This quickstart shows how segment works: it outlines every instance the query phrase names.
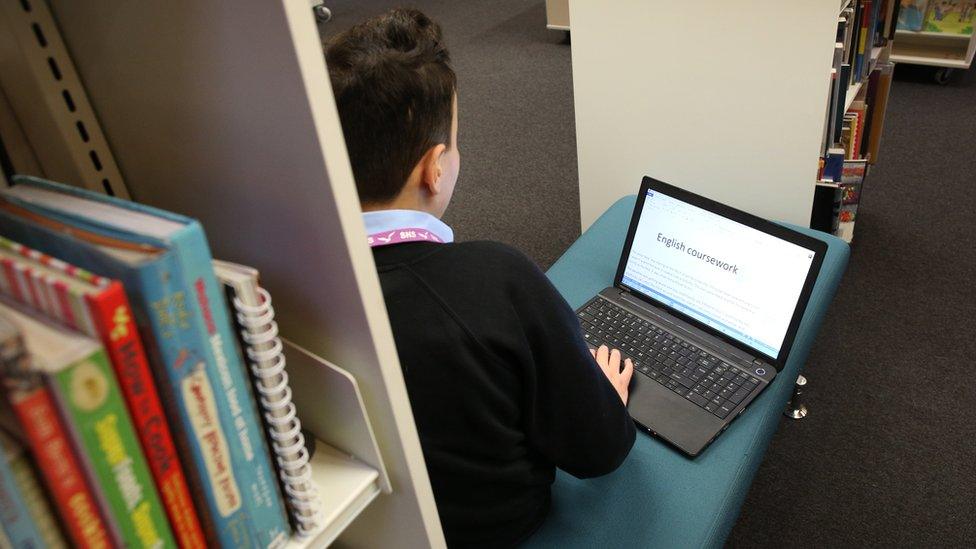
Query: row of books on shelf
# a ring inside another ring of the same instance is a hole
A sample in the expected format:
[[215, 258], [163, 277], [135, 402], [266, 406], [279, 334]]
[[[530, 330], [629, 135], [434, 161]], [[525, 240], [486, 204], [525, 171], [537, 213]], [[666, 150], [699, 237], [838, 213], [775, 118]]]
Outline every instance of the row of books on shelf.
[[0, 190], [0, 379], [2, 386], [0, 429], [0, 546], [25, 547], [280, 547], [292, 536], [312, 533], [320, 521], [317, 488], [311, 480], [308, 449], [293, 402], [270, 297], [259, 285], [255, 269], [212, 260], [202, 227], [194, 219], [35, 178], [17, 177], [15, 186]]
[[976, 20], [976, 0], [901, 0], [897, 20], [897, 30], [910, 31], [920, 31], [937, 33], [954, 34], [967, 36], [973, 34], [973, 25]]
[[872, 53], [875, 48], [885, 47], [894, 36], [899, 0], [852, 0], [840, 13], [838, 20], [833, 68], [848, 87], [865, 79], [870, 72]]
[[849, 102], [848, 93], [854, 93], [851, 87], [870, 79], [877, 65], [878, 56], [874, 54], [887, 46], [893, 35], [893, 20], [898, 2], [894, 0], [854, 0], [842, 10], [838, 20], [837, 33], [831, 70], [821, 154], [826, 154], [827, 149], [840, 142], [844, 116], [848, 111]]
[[899, 4], [896, 0], [853, 0], [842, 9], [838, 22], [828, 101], [811, 223], [811, 227], [836, 234], [843, 223], [852, 223], [855, 218], [868, 165], [877, 160], [884, 119], [894, 68], [882, 53], [893, 37]]
[[820, 162], [811, 226], [816, 229], [837, 234], [842, 224], [855, 222], [864, 181], [869, 165], [877, 161], [887, 104], [895, 65], [887, 61], [876, 65], [868, 79], [867, 84], [860, 87], [857, 94], [834, 127], [836, 131]]

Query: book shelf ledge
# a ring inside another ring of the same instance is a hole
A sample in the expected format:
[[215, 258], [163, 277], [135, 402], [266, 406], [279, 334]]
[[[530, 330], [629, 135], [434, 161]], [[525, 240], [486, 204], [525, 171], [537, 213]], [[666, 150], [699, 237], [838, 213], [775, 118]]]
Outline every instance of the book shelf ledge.
[[921, 31], [896, 30], [896, 39], [923, 39], [935, 41], [940, 40], [955, 41], [953, 40], [968, 41], [973, 37], [969, 34], [943, 33], [939, 32]]
[[316, 484], [323, 509], [320, 529], [302, 538], [294, 537], [286, 547], [290, 549], [326, 547], [335, 540], [356, 517], [381, 493], [391, 493], [392, 489], [356, 379], [351, 374], [288, 340], [282, 339], [294, 401], [304, 430], [310, 431], [316, 440], [316, 449], [310, 461], [313, 479]]
[[913, 52], [914, 54], [905, 53], [905, 54], [892, 53], [890, 60], [896, 63], [903, 63], [934, 66], [941, 67], [968, 69], [971, 63], [965, 59], [955, 58], [941, 57], [933, 55], [925, 55], [918, 52]]
[[848, 89], [845, 102], [845, 113], [849, 111], [863, 84], [863, 80], [862, 82], [858, 82], [850, 86]]
[[322, 527], [305, 537], [294, 537], [286, 544], [285, 549], [323, 548], [330, 545], [361, 512], [382, 492], [379, 471], [322, 442], [317, 440], [315, 453], [310, 461], [313, 481], [317, 485], [322, 505], [321, 516]]

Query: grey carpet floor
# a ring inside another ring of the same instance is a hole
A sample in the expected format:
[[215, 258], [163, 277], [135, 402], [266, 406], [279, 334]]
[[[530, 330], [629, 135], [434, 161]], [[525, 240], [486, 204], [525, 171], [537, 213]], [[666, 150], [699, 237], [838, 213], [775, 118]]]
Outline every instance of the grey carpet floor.
[[[454, 228], [457, 240], [497, 240], [514, 246], [536, 260], [545, 269], [579, 236], [579, 210], [575, 131], [570, 52], [561, 32], [545, 29], [545, 3], [520, 0], [488, 0], [466, 1], [435, 0], [412, 3], [441, 24], [458, 78], [460, 174], [455, 194], [443, 220]], [[335, 18], [320, 28], [326, 38], [368, 17], [405, 3], [386, 0], [329, 0]]]
[[[976, 423], [971, 419], [976, 408], [976, 290], [976, 77], [971, 71], [957, 75], [948, 87], [932, 85], [930, 71], [907, 66], [897, 69], [879, 161], [866, 182], [849, 269], [808, 363], [810, 417], [798, 423], [783, 419], [727, 544], [742, 547], [904, 546], [925, 547], [972, 546], [976, 537]], [[459, 78], [461, 171], [456, 197], [445, 218], [461, 239], [495, 239], [517, 246], [546, 268], [578, 237], [578, 197], [570, 53], [560, 33], [545, 30], [544, 3], [508, 0], [416, 1], [416, 5], [443, 24]], [[398, 3], [379, 0], [329, 1], [336, 19], [322, 28], [326, 36]]]

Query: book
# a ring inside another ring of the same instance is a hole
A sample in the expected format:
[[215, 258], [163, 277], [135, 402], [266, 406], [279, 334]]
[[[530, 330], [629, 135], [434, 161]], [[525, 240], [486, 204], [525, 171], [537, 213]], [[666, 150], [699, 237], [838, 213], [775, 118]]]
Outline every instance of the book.
[[863, 184], [867, 169], [867, 160], [847, 160], [844, 164], [843, 173], [840, 186], [841, 194], [841, 205], [838, 217], [838, 221], [842, 223], [849, 223], [855, 221], [861, 195]]
[[877, 162], [880, 148], [880, 142], [884, 126], [884, 121], [894, 70], [894, 64], [889, 62], [878, 65], [877, 72], [877, 84], [872, 91], [872, 102], [874, 106], [870, 114], [870, 126], [867, 130], [867, 137], [866, 156], [872, 164]]
[[318, 527], [320, 520], [319, 513], [321, 506], [316, 485], [311, 480], [310, 457], [292, 396], [286, 365], [270, 295], [259, 283], [259, 272], [253, 268], [225, 261], [214, 260], [214, 269], [218, 280], [225, 288], [227, 303], [236, 326], [239, 342], [263, 411], [262, 417], [269, 442], [275, 454], [281, 489], [285, 494], [290, 516], [300, 536], [308, 535]]
[[[862, 137], [858, 151], [858, 157], [868, 159], [870, 164], [872, 162], [869, 155], [869, 138], [871, 134], [874, 122], [878, 119], [879, 112], [875, 100], [879, 83], [879, 78], [880, 70], [878, 66], [871, 73], [864, 88], [864, 95], [863, 100], [868, 107], [864, 114], [864, 121], [862, 129]], [[879, 114], [883, 117], [885, 111], [881, 110]]]
[[[68, 537], [76, 546], [99, 549], [111, 547], [112, 541], [108, 525], [97, 502], [95, 494], [72, 447], [67, 428], [59, 415], [51, 392], [39, 375], [20, 375], [15, 378], [3, 378], [6, 401], [17, 420], [16, 426], [22, 438], [33, 454], [33, 458], [53, 500], [59, 504], [55, 506]], [[30, 359], [18, 328], [0, 316], [0, 375], [10, 371], [21, 372], [29, 368]]]
[[831, 144], [841, 143], [841, 136], [842, 124], [845, 111], [846, 101], [850, 79], [851, 71], [851, 65], [844, 63], [841, 67], [839, 89], [834, 116], [834, 133]]
[[853, 74], [856, 75], [856, 81], [860, 81], [870, 57], [871, 51], [871, 43], [869, 42], [871, 22], [871, 16], [874, 4], [873, 0], [862, 0], [859, 5], [862, 11], [862, 15], [859, 22], [861, 26], [854, 32], [858, 32], [857, 48], [853, 70]]
[[31, 457], [23, 446], [11, 436], [4, 431], [0, 431], [0, 445], [5, 449], [13, 478], [30, 517], [40, 536], [38, 542], [29, 547], [42, 547], [50, 549], [59, 549], [67, 547], [66, 541], [64, 537], [46, 493], [40, 484], [37, 472], [31, 462]]
[[[0, 528], [6, 537], [7, 544], [1, 546], [19, 548], [46, 547], [51, 545], [64, 546], [63, 541], [45, 539], [32, 513], [28, 506], [29, 492], [36, 492], [36, 480], [32, 479], [29, 465], [24, 458], [23, 449], [7, 435], [0, 430]], [[10, 337], [10, 333], [3, 333], [10, 325], [0, 326], [0, 340]], [[49, 519], [43, 526], [56, 529], [56, 525]]]
[[203, 549], [206, 545], [186, 481], [138, 332], [122, 285], [117, 281], [98, 276], [0, 236], [0, 293], [29, 307], [48, 318], [101, 341], [109, 356], [133, 423], [177, 542], [184, 549]]
[[840, 145], [845, 152], [845, 159], [849, 159], [856, 125], [856, 115], [850, 114], [845, 114], [841, 128], [841, 138]]
[[281, 498], [275, 497], [276, 483], [253, 396], [236, 349], [226, 309], [221, 305], [223, 297], [212, 270], [210, 251], [202, 228], [197, 221], [158, 209], [35, 178], [17, 176], [14, 187], [0, 190], [0, 234], [97, 274], [120, 280], [126, 288], [137, 324], [156, 371], [157, 383], [190, 485], [199, 488], [192, 493], [206, 536], [214, 545], [274, 547], [286, 542], [290, 529]]
[[925, 18], [928, 0], [900, 0], [900, 5], [897, 17], [897, 30], [916, 31], [922, 30]]
[[858, 96], [852, 104], [848, 112], [854, 119], [851, 148], [848, 156], [852, 159], [859, 159], [864, 157], [861, 154], [864, 129], [868, 112], [868, 106], [864, 98], [867, 88], [862, 86], [861, 91]]
[[976, 0], [931, 0], [923, 28], [924, 31], [952, 34], [967, 35], [973, 35], [974, 14], [976, 16]]
[[0, 313], [19, 330], [30, 359], [21, 370], [8, 370], [3, 374], [10, 377], [39, 375], [44, 379], [64, 420], [73, 445], [106, 516], [117, 531], [119, 543], [128, 547], [160, 548], [176, 546], [150, 474], [106, 354], [98, 341], [49, 322], [3, 298], [0, 302]]
[[889, 0], [891, 6], [888, 19], [887, 32], [885, 36], [886, 40], [893, 40], [898, 29], [902, 1], [898, 0]]
[[840, 181], [842, 174], [843, 164], [846, 152], [843, 148], [837, 147], [831, 147], [827, 152], [824, 158], [825, 162], [824, 166], [822, 179], [827, 181], [836, 182]]
[[818, 182], [815, 187], [814, 200], [811, 215], [810, 228], [824, 232], [835, 233], [838, 227], [838, 217], [842, 195], [840, 187], [838, 183], [828, 182]]

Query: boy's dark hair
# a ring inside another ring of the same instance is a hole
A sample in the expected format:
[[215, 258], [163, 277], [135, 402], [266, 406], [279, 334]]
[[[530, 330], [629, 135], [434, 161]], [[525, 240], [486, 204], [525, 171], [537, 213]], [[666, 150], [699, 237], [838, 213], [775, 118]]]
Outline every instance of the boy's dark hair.
[[330, 39], [325, 45], [325, 57], [361, 203], [384, 203], [398, 196], [415, 165], [430, 148], [442, 143], [451, 146], [452, 103], [456, 87], [456, 76], [450, 65], [449, 52], [443, 44], [440, 26], [418, 10], [400, 8], [366, 21]]

